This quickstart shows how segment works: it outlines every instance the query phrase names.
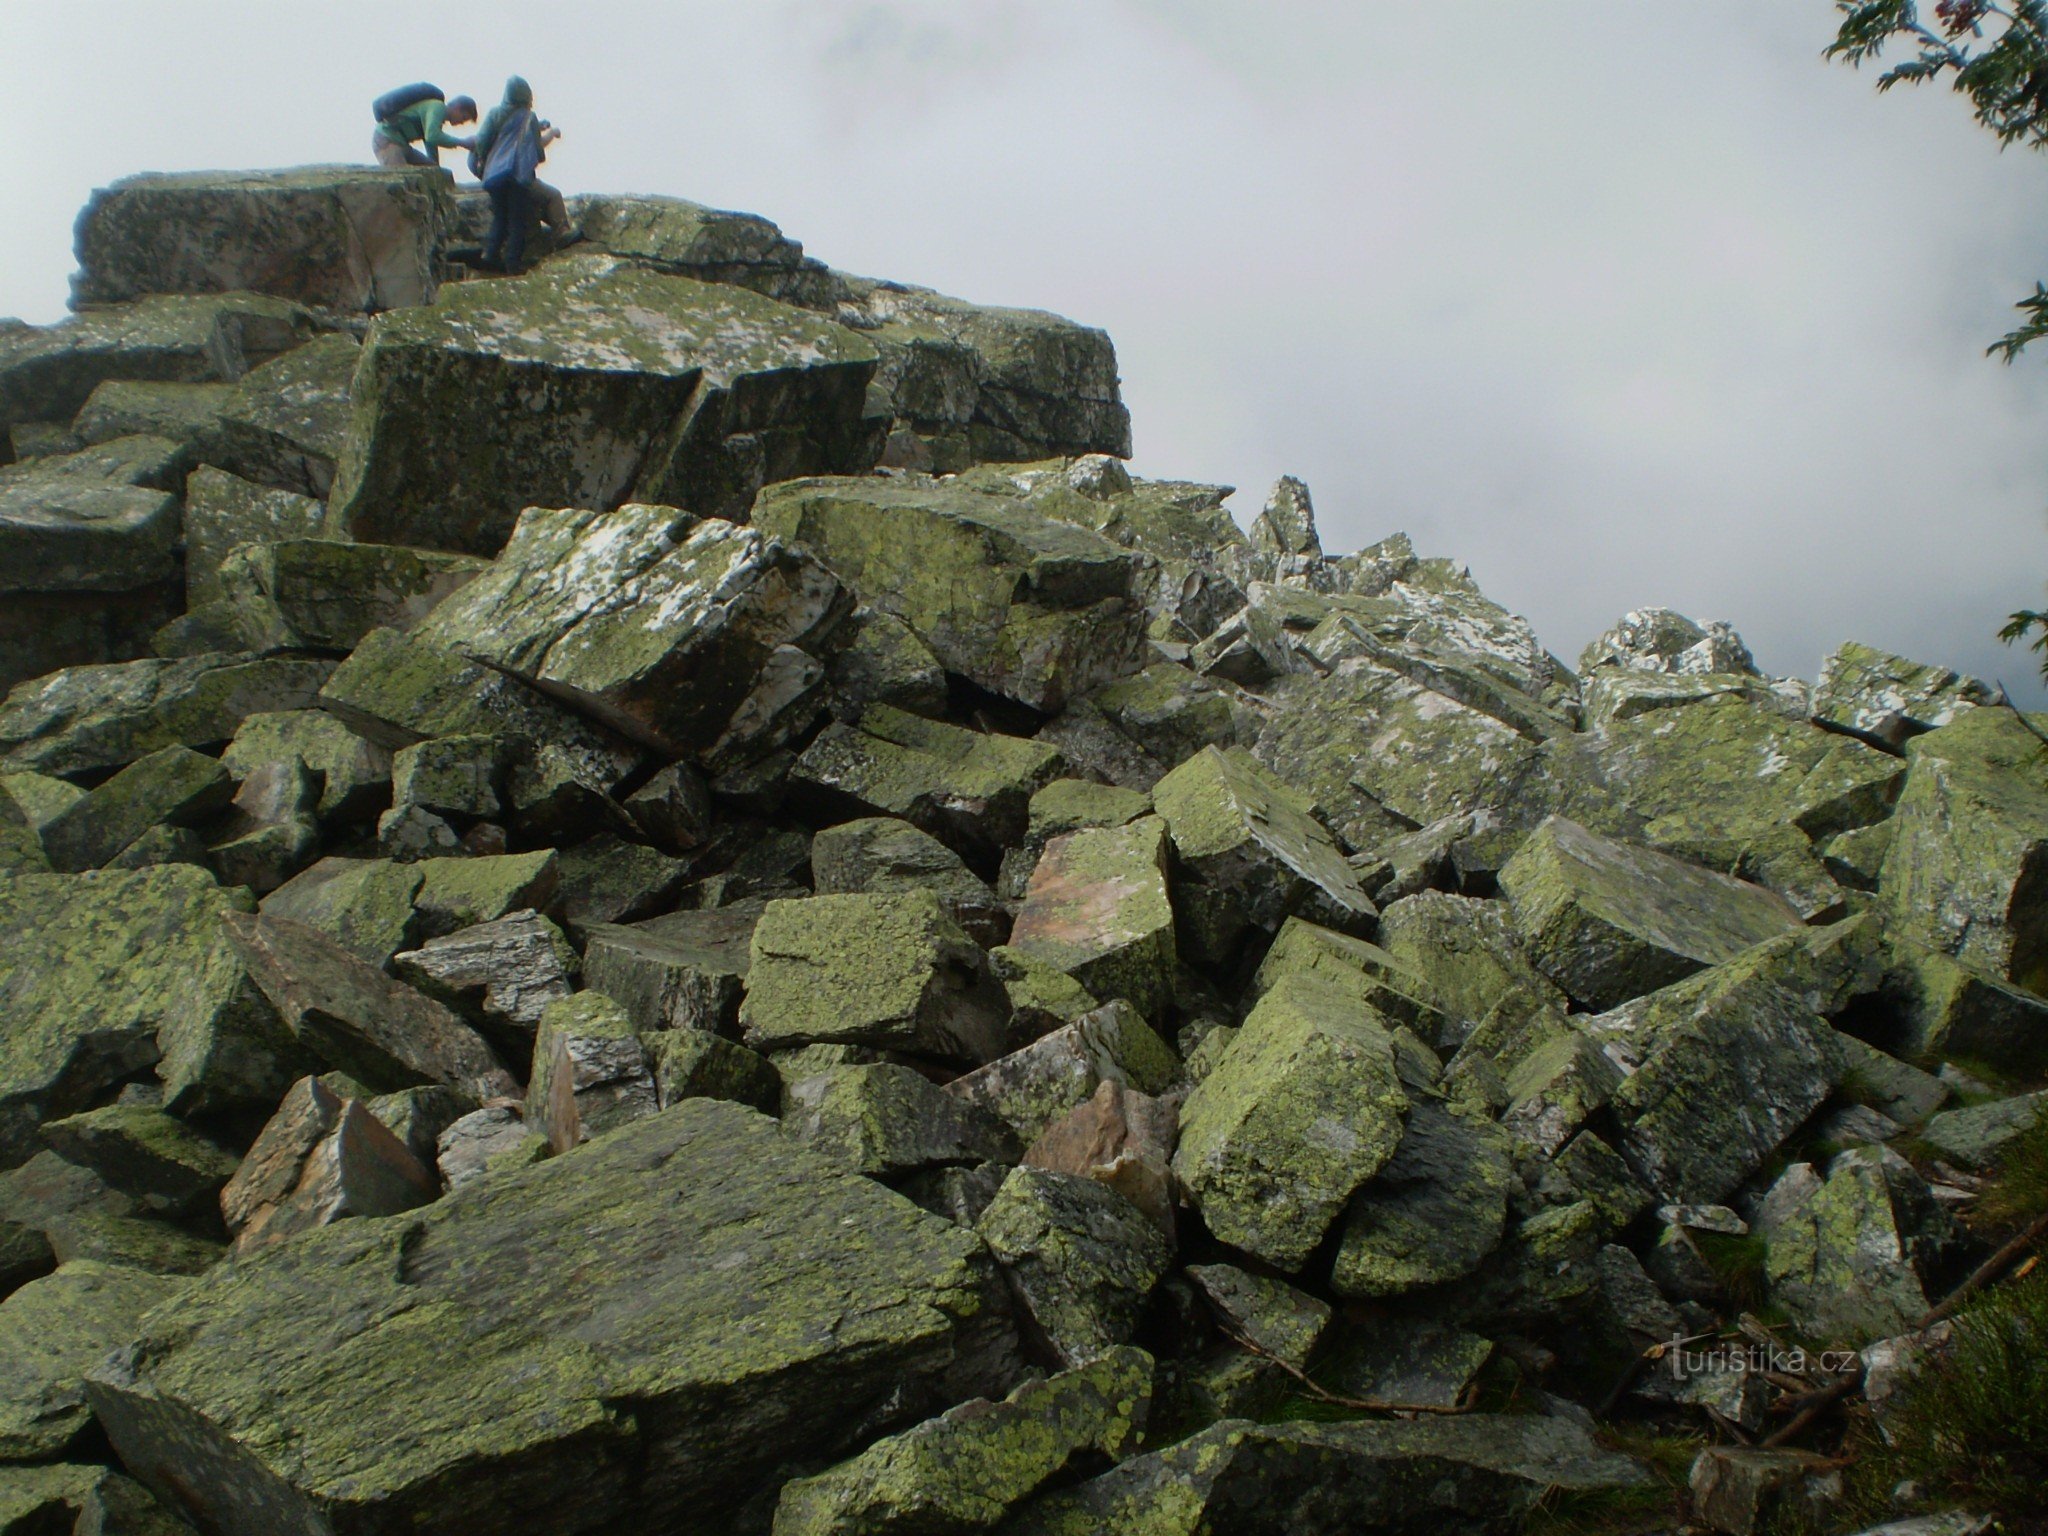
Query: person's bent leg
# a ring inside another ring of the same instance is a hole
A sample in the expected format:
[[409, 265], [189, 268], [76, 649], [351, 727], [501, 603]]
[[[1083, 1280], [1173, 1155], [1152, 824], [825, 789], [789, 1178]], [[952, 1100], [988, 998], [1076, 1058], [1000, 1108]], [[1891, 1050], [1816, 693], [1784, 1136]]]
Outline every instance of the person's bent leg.
[[403, 168], [409, 163], [410, 146], [399, 142], [378, 131], [373, 136], [373, 152], [376, 162], [381, 166], [392, 168]]
[[529, 189], [540, 222], [545, 224], [557, 242], [564, 240], [569, 231], [569, 218], [563, 193], [551, 185], [536, 179]]

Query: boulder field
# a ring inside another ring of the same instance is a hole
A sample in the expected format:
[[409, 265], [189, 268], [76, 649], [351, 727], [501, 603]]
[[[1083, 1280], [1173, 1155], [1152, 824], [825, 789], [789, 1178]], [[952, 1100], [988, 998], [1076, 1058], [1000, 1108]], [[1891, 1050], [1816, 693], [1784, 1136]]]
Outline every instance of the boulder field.
[[[774, 1536], [1513, 1532], [1556, 1502], [1650, 1498], [1643, 1435], [1761, 1441], [1807, 1384], [1659, 1344], [1769, 1337], [1895, 1360], [1986, 1249], [1955, 1212], [2048, 1100], [2048, 747], [1980, 682], [1851, 642], [1807, 681], [1763, 675], [1729, 628], [1639, 609], [1567, 665], [1460, 568], [1393, 535], [1353, 555], [1324, 552], [1307, 486], [1284, 479], [1243, 529], [1225, 487], [1136, 477], [1109, 338], [1074, 322], [835, 272], [763, 219], [650, 196], [575, 199], [583, 239], [512, 279], [469, 268], [479, 209], [437, 171], [320, 170], [138, 177], [96, 194], [80, 219], [73, 317], [0, 330], [0, 1531], [305, 1536], [774, 1532]], [[1692, 1476], [1704, 1518], [1746, 1536], [1764, 1489], [1826, 1482], [1797, 1451], [1710, 1449]]]

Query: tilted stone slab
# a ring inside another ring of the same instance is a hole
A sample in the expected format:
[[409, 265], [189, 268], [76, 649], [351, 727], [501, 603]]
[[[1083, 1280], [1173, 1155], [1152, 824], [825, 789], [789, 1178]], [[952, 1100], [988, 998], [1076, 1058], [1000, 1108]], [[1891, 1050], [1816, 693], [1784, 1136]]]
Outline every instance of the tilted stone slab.
[[1009, 1007], [984, 954], [945, 913], [936, 895], [921, 891], [895, 894], [834, 895], [770, 902], [753, 930], [742, 1022], [749, 1046], [769, 1050], [819, 1043], [878, 1046], [973, 1065], [1004, 1053]]
[[160, 825], [194, 823], [226, 808], [234, 791], [229, 772], [217, 759], [174, 745], [132, 763], [40, 827], [40, 838], [54, 870], [74, 873], [105, 865], [141, 836]]
[[227, 382], [313, 338], [313, 320], [301, 306], [276, 298], [243, 292], [208, 296], [164, 296], [89, 310], [51, 326], [0, 330], [0, 424], [71, 421], [100, 384], [111, 379], [177, 382]]
[[224, 653], [172, 660], [144, 660], [69, 668], [14, 688], [0, 707], [0, 768], [73, 775], [122, 766], [170, 745], [205, 747], [228, 743], [247, 716], [311, 706], [334, 666], [330, 661]]
[[73, 422], [73, 432], [84, 444], [95, 445], [127, 436], [150, 435], [176, 441], [195, 457], [210, 454], [218, 443], [220, 418], [234, 387], [221, 383], [146, 382], [109, 380], [97, 386]]
[[138, 1348], [95, 1375], [92, 1400], [125, 1465], [152, 1487], [180, 1489], [185, 1505], [228, 1536], [299, 1532], [362, 1536], [400, 1524], [422, 1536], [516, 1528], [551, 1536], [641, 1525], [738, 1529], [741, 1507], [799, 1463], [822, 1464], [853, 1449], [857, 1436], [976, 1394], [1000, 1395], [1015, 1380], [1015, 1342], [998, 1276], [973, 1236], [787, 1141], [769, 1119], [730, 1103], [696, 1098], [541, 1167], [484, 1177], [412, 1217], [342, 1224], [272, 1248], [202, 1282], [151, 1318]]
[[1347, 1211], [1330, 1283], [1340, 1296], [1385, 1297], [1462, 1278], [1476, 1270], [1501, 1239], [1514, 1172], [1509, 1138], [1480, 1114], [1465, 1114], [1425, 1097], [1414, 1102], [1399, 1145], [1389, 1162], [1354, 1197]]
[[476, 579], [485, 566], [472, 557], [385, 545], [346, 543], [316, 539], [286, 539], [242, 545], [222, 560], [216, 577], [226, 620], [249, 648], [310, 649], [347, 652], [379, 627], [408, 632], [452, 594]]
[[212, 450], [221, 467], [259, 484], [324, 500], [331, 491], [337, 459], [345, 443], [351, 409], [351, 386], [361, 350], [358, 341], [346, 334], [325, 335], [250, 372], [235, 387], [222, 409]]
[[1011, 936], [1010, 948], [1027, 957], [1070, 974], [1098, 999], [1124, 999], [1148, 1017], [1158, 1017], [1170, 997], [1177, 958], [1173, 909], [1167, 890], [1167, 825], [1159, 817], [1148, 817], [1121, 827], [1085, 829], [1052, 839], [1035, 868]]
[[375, 1088], [397, 1089], [432, 1082], [453, 1084], [481, 1098], [514, 1092], [515, 1083], [480, 1035], [446, 1008], [383, 974], [312, 927], [276, 917], [229, 914], [222, 919], [231, 940], [256, 982], [309, 1054]]
[[737, 1031], [753, 933], [761, 912], [758, 905], [699, 912], [680, 912], [630, 925], [594, 924], [587, 930], [583, 965], [586, 984], [617, 999], [642, 1031], [693, 1030], [730, 1034]]
[[1376, 1018], [1345, 989], [1290, 975], [1260, 998], [1238, 1035], [1185, 1103], [1174, 1170], [1217, 1238], [1284, 1269], [1297, 1268], [1313, 1252], [1354, 1192], [1385, 1165], [1399, 1144], [1409, 1100], [1395, 1074], [1392, 1040]]
[[860, 815], [891, 815], [907, 820], [967, 857], [992, 862], [1024, 836], [1031, 796], [1057, 775], [1063, 762], [1058, 748], [1034, 740], [970, 731], [878, 704], [865, 712], [859, 726], [832, 724], [813, 741], [790, 771], [792, 793], [817, 809], [822, 820], [841, 820]]
[[1639, 846], [1602, 838], [1563, 818], [1552, 817], [1523, 846], [1499, 875], [1518, 934], [1533, 963], [1577, 1002], [1602, 1010], [1663, 986], [1799, 926], [1797, 915], [1774, 894]]
[[91, 1421], [84, 1379], [87, 1370], [132, 1332], [136, 1317], [177, 1290], [177, 1283], [131, 1267], [76, 1260], [45, 1277], [29, 1282], [0, 1302], [0, 1463], [47, 1459], [61, 1454]]
[[1152, 562], [1087, 530], [1036, 514], [1021, 498], [971, 491], [944, 482], [863, 479], [803, 481], [767, 489], [753, 511], [754, 521], [777, 536], [813, 552], [871, 604], [902, 619], [947, 667], [984, 687], [1050, 712], [1104, 682], [1138, 670], [1144, 656], [1144, 599]]
[[264, 172], [194, 172], [135, 176], [95, 191], [77, 224], [76, 247], [80, 268], [72, 283], [75, 305], [105, 304], [153, 294], [210, 294], [244, 290], [269, 294], [322, 309], [355, 314], [431, 302], [438, 284], [438, 264], [452, 213], [452, 188], [438, 171], [328, 166]]
[[[876, 353], [861, 336], [821, 318], [739, 289], [653, 273], [600, 255], [560, 259], [524, 278], [450, 286], [432, 306], [382, 315], [371, 327], [354, 385], [353, 419], [330, 501], [334, 525], [344, 536], [495, 555], [522, 507], [536, 504], [608, 509], [632, 499], [686, 506], [704, 516], [740, 516], [764, 482], [798, 474], [869, 468], [880, 445], [862, 412]], [[443, 424], [459, 417], [465, 430], [449, 435]]]
[[1107, 1530], [1139, 1536], [1256, 1536], [1283, 1529], [1293, 1536], [1347, 1536], [1364, 1529], [1392, 1536], [1432, 1536], [1448, 1528], [1506, 1528], [1556, 1490], [1637, 1489], [1651, 1480], [1633, 1459], [1597, 1445], [1588, 1430], [1563, 1417], [1475, 1414], [1408, 1421], [1259, 1425], [1242, 1419], [1224, 1420], [1171, 1447], [1135, 1458], [1075, 1489], [1048, 1495], [1003, 1528], [1004, 1536], [1090, 1536]]
[[1909, 773], [1893, 822], [1893, 840], [1881, 866], [1878, 905], [1894, 935], [2039, 993], [2048, 991], [2048, 790], [2040, 775], [2041, 744], [2006, 711], [1970, 710], [1937, 731], [1916, 738], [1908, 745]]
[[776, 1506], [774, 1536], [840, 1536], [855, 1530], [878, 1536], [908, 1536], [937, 1527], [962, 1533], [992, 1528], [1011, 1508], [1066, 1471], [1068, 1463], [1091, 1455], [1119, 1459], [1133, 1450], [1146, 1425], [1152, 1393], [1153, 1361], [1141, 1350], [1124, 1346], [1085, 1366], [1024, 1385], [998, 1404], [976, 1399], [876, 1444], [845, 1464], [786, 1485]]
[[1899, 748], [1912, 736], [1947, 725], [1969, 709], [1995, 703], [1996, 693], [1981, 681], [1941, 667], [1919, 663], [1854, 641], [1842, 645], [1825, 660], [1814, 691], [1812, 710], [1815, 721]]
[[525, 1103], [526, 1126], [546, 1136], [556, 1153], [566, 1152], [595, 1136], [655, 1113], [660, 1104], [648, 1054], [625, 1011], [603, 992], [586, 991], [552, 1002], [543, 1014], [534, 1043], [533, 1062]]
[[173, 1109], [222, 1110], [273, 1101], [293, 1077], [296, 1058], [273, 1013], [247, 985], [245, 971], [218, 926], [219, 914], [246, 909], [246, 894], [219, 889], [205, 870], [179, 865], [136, 871], [0, 876], [0, 928], [10, 939], [0, 956], [0, 995], [8, 999], [9, 1024], [0, 1047], [0, 1167], [14, 1167], [38, 1149], [34, 1131], [39, 1122], [87, 1108], [116, 1084], [156, 1065]]
[[324, 518], [325, 507], [312, 497], [255, 483], [210, 466], [200, 466], [187, 480], [184, 519], [186, 546], [185, 577], [188, 606], [195, 609], [225, 597], [218, 575], [227, 556], [239, 545], [319, 536]]
[[457, 595], [441, 604], [419, 629], [419, 638], [522, 678], [566, 704], [670, 756], [709, 755], [730, 732], [748, 729], [739, 716], [772, 656], [782, 647], [815, 648], [850, 608], [851, 599], [822, 566], [755, 529], [666, 507], [630, 504], [610, 512], [528, 507], [498, 559]]
[[1334, 841], [1292, 793], [1249, 755], [1207, 748], [1182, 764], [1154, 787], [1154, 803], [1171, 830], [1178, 866], [1191, 874], [1194, 888], [1181, 891], [1181, 910], [1190, 916], [1191, 937], [1206, 955], [1221, 961], [1247, 926], [1275, 933], [1287, 916], [1300, 912], [1337, 929], [1365, 935], [1375, 922], [1376, 910]]
[[789, 1083], [783, 1120], [784, 1130], [840, 1165], [873, 1177], [894, 1178], [931, 1168], [1013, 1162], [1020, 1148], [1005, 1125], [985, 1110], [951, 1095], [911, 1068], [891, 1063], [840, 1065]]
[[1011, 929], [1010, 917], [988, 885], [967, 867], [957, 854], [936, 839], [899, 818], [864, 818], [822, 830], [812, 843], [812, 864], [815, 886], [820, 894], [926, 889], [938, 895], [948, 911], [976, 941], [990, 947], [1002, 943]]

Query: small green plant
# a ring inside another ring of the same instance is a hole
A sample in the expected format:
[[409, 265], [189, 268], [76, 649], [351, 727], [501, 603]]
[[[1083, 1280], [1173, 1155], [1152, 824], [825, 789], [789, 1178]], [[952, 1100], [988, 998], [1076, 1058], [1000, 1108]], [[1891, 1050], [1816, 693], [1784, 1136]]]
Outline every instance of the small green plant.
[[1868, 1430], [1852, 1473], [1852, 1497], [1871, 1516], [1890, 1512], [1893, 1489], [1904, 1480], [1918, 1484], [1933, 1508], [1960, 1504], [2012, 1518], [2048, 1514], [2048, 1271], [2040, 1271], [1993, 1292], [1956, 1315], [1950, 1348], [1932, 1359], [1903, 1387], [1885, 1422], [1889, 1440]]
[[1702, 1258], [1720, 1282], [1732, 1303], [1742, 1310], [1754, 1311], [1764, 1306], [1767, 1292], [1766, 1246], [1762, 1239], [1753, 1235], [1737, 1236], [1731, 1234], [1696, 1231], [1690, 1234]]
[[1990, 1234], [2007, 1227], [2020, 1227], [2048, 1211], [2048, 1115], [2042, 1115], [2033, 1126], [2004, 1149], [1995, 1172], [1975, 1204], [1971, 1217], [1971, 1224]]
[[1672, 1530], [1685, 1523], [1688, 1515], [1688, 1482], [1691, 1464], [1706, 1441], [1695, 1436], [1659, 1434], [1636, 1426], [1604, 1427], [1599, 1438], [1608, 1445], [1636, 1458], [1650, 1470], [1654, 1482], [1641, 1487], [1593, 1490], [1579, 1493], [1553, 1492], [1538, 1503], [1524, 1522], [1524, 1536], [1634, 1536], [1638, 1533]]

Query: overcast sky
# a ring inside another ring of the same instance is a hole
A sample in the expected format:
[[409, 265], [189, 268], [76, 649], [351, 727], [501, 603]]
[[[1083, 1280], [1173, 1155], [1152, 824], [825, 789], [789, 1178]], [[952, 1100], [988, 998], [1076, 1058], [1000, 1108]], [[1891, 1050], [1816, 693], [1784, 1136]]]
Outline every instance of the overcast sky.
[[2039, 602], [2048, 553], [2048, 349], [2008, 369], [1982, 356], [2048, 262], [2048, 159], [1998, 149], [1947, 90], [1876, 96], [1873, 76], [1820, 61], [1834, 24], [1827, 0], [1587, 0], [1568, 6], [1484, 0], [768, 0], [369, 5], [0, 0], [0, 91], [9, 131], [0, 166], [0, 312], [48, 322], [63, 312], [71, 220], [92, 186], [137, 171], [367, 159], [372, 96], [422, 76], [490, 101], [513, 69], [532, 77], [543, 111], [567, 130], [550, 166], [565, 189], [662, 192], [764, 213], [828, 263], [993, 302], [1050, 308], [1109, 329], [1118, 346], [1141, 474], [1232, 482], [1245, 520], [1281, 472], [1305, 477], [1333, 552], [1406, 529], [1425, 552], [1455, 556], [1566, 659], [1626, 609], [1652, 603], [1735, 623], [1769, 669], [1812, 677], [1825, 651], [1849, 636], [2022, 683], [2031, 667], [1990, 637], [2006, 611]]

